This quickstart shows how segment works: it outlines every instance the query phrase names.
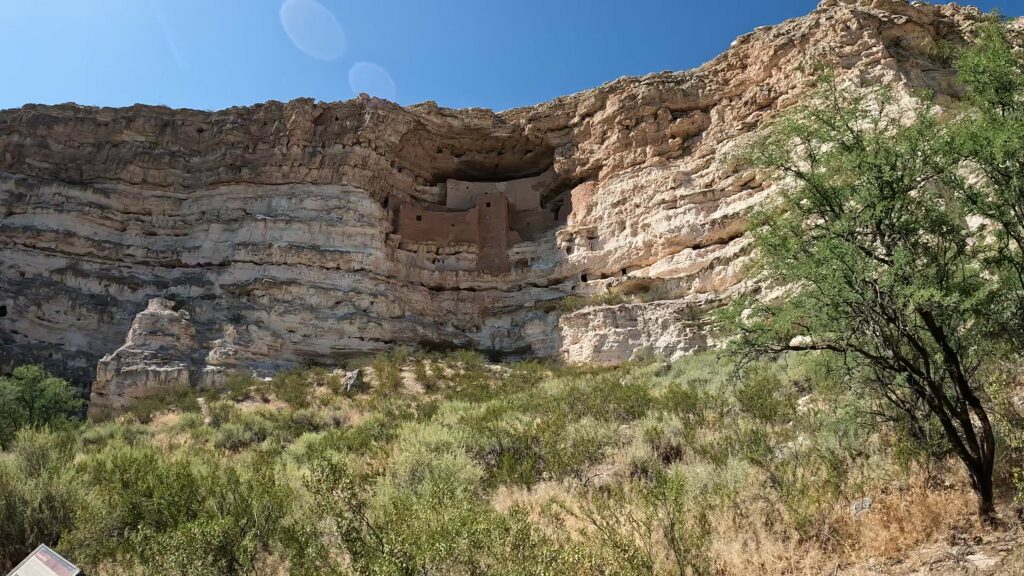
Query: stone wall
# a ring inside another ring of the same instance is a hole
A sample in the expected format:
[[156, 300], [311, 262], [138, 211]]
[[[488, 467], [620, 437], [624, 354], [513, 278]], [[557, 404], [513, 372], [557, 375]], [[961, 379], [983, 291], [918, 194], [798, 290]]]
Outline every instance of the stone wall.
[[509, 229], [509, 206], [507, 198], [501, 193], [486, 193], [478, 196], [476, 209], [478, 216], [479, 242], [480, 250], [478, 260], [478, 270], [482, 272], [497, 274], [509, 272], [511, 268], [508, 253], [509, 246], [519, 240], [518, 235]]
[[520, 237], [518, 233], [510, 229], [508, 200], [501, 193], [483, 193], [475, 196], [475, 206], [467, 210], [451, 212], [403, 206], [399, 208], [396, 232], [404, 242], [431, 244], [444, 247], [459, 244], [471, 244], [478, 247], [475, 270], [491, 274], [508, 272], [511, 268], [508, 255], [509, 246], [519, 242]]
[[555, 227], [556, 219], [550, 211], [541, 208], [542, 197], [549, 190], [555, 174], [549, 170], [539, 176], [496, 182], [480, 182], [449, 179], [438, 188], [445, 199], [444, 209], [435, 208], [429, 209], [403, 205], [398, 210], [395, 232], [403, 242], [429, 244], [444, 247], [460, 244], [474, 244], [478, 249], [475, 271], [497, 274], [511, 271], [508, 248], [524, 240], [535, 240]]
[[446, 207], [451, 209], [464, 210], [476, 205], [476, 200], [479, 196], [487, 194], [503, 194], [508, 200], [511, 210], [516, 211], [540, 210], [542, 197], [550, 188], [555, 175], [551, 169], [542, 174], [534, 177], [506, 181], [486, 182], [473, 182], [450, 179], [445, 183], [446, 197]]
[[522, 240], [532, 241], [538, 239], [543, 234], [555, 228], [556, 224], [555, 216], [550, 211], [539, 209], [540, 210], [520, 211], [513, 211], [510, 215], [510, 228], [517, 233]]
[[405, 240], [412, 242], [445, 245], [460, 243], [480, 244], [479, 216], [475, 207], [465, 211], [449, 212], [417, 208], [407, 205], [399, 207], [397, 233]]

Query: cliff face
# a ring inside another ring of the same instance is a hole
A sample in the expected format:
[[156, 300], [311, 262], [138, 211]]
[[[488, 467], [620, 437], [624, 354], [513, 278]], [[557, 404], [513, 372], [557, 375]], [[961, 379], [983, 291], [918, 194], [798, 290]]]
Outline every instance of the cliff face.
[[[907, 98], [918, 88], [930, 88], [941, 100], [957, 96], [954, 73], [937, 55], [940, 43], [961, 43], [979, 14], [972, 9], [881, 0], [826, 0], [810, 15], [746, 34], [721, 56], [695, 70], [620, 79], [593, 90], [505, 113], [444, 109], [428, 103], [405, 108], [366, 96], [339, 104], [300, 100], [209, 112], [141, 106], [120, 109], [38, 105], [0, 112], [0, 368], [35, 360], [85, 383], [94, 381], [100, 363], [100, 389], [117, 388], [120, 374], [161, 363], [144, 335], [177, 333], [169, 366], [195, 383], [236, 367], [269, 369], [306, 361], [334, 363], [346, 356], [408, 344], [469, 346], [510, 355], [561, 356], [571, 361], [620, 362], [643, 349], [672, 356], [707, 345], [700, 318], [739, 287], [744, 250], [743, 214], [772, 191], [731, 156], [765, 120], [805, 96], [820, 63], [833, 65], [842, 77], [858, 84], [887, 83]], [[556, 303], [569, 294], [590, 295], [610, 291], [633, 295], [634, 302], [561, 313]], [[452, 228], [471, 218], [477, 234], [414, 229], [414, 214]], [[464, 196], [475, 185], [494, 193], [509, 209], [487, 212], [483, 197]], [[451, 206], [455, 189], [469, 210], [461, 213]], [[129, 361], [143, 352], [147, 362]]]

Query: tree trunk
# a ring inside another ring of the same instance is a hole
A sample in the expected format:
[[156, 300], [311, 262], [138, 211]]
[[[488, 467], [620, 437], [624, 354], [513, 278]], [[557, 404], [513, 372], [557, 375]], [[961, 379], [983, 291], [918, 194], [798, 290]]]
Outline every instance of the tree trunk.
[[996, 520], [994, 501], [994, 483], [993, 479], [995, 463], [995, 438], [990, 419], [973, 390], [968, 390], [969, 394], [965, 394], [968, 399], [968, 403], [972, 406], [975, 418], [968, 419], [972, 424], [977, 420], [980, 428], [978, 432], [980, 441], [978, 448], [979, 456], [976, 464], [977, 472], [972, 472], [972, 478], [978, 498], [978, 515], [984, 523], [990, 525], [994, 524]]
[[971, 479], [972, 487], [977, 497], [978, 503], [978, 515], [982, 522], [989, 525], [993, 524], [996, 519], [994, 500], [993, 471], [983, 465], [979, 465], [966, 462]]
[[995, 522], [996, 518], [991, 477], [987, 481], [982, 484], [978, 491], [978, 514], [982, 521], [987, 524], [991, 524]]

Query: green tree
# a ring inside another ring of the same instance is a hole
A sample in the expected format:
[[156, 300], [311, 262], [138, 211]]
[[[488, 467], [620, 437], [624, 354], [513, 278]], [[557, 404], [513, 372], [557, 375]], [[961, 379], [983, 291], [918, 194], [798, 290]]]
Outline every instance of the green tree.
[[986, 264], [990, 279], [999, 283], [1004, 297], [1000, 306], [990, 310], [992, 322], [999, 322], [1003, 333], [1013, 339], [1017, 351], [1024, 350], [1024, 315], [1020, 314], [1024, 306], [1024, 177], [1024, 63], [1007, 38], [1006, 28], [998, 22], [991, 22], [979, 27], [977, 41], [957, 59], [958, 76], [967, 89], [966, 101], [969, 105], [952, 124], [951, 155], [963, 168], [950, 174], [949, 183], [973, 212], [984, 219], [989, 240], [993, 247]]
[[16, 368], [10, 377], [0, 377], [0, 446], [7, 446], [13, 439], [17, 431], [24, 427], [37, 427], [50, 425], [66, 421], [80, 416], [84, 402], [77, 390], [65, 380], [55, 377], [38, 365], [28, 365]]
[[971, 224], [975, 212], [956, 187], [957, 141], [928, 106], [911, 113], [897, 105], [888, 90], [848, 88], [827, 77], [812, 104], [787, 114], [751, 149], [751, 159], [781, 181], [778, 199], [754, 217], [755, 266], [767, 283], [784, 292], [782, 296], [752, 296], [736, 303], [726, 317], [739, 333], [735, 346], [747, 355], [763, 355], [798, 349], [814, 349], [842, 355], [852, 381], [868, 385], [884, 401], [885, 413], [897, 416], [924, 438], [931, 421], [938, 421], [951, 451], [964, 463], [978, 498], [978, 513], [986, 519], [993, 516], [994, 433], [984, 401], [984, 366], [1000, 358], [1012, 342], [1002, 316], [991, 311], [1013, 306], [1015, 288], [994, 279], [990, 266], [1001, 247], [985, 229]]

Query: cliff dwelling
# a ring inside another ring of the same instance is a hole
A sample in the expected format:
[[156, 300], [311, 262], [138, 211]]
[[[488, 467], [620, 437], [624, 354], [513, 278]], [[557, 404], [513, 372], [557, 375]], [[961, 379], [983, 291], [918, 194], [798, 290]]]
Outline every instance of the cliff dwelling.
[[556, 224], [555, 214], [541, 206], [542, 197], [550, 188], [554, 173], [550, 170], [538, 176], [501, 182], [474, 182], [450, 179], [438, 186], [445, 200], [444, 207], [422, 208], [410, 205], [399, 206], [395, 232], [402, 241], [435, 245], [439, 247], [461, 244], [472, 244], [478, 247], [476, 270], [488, 273], [503, 273], [511, 270], [508, 254], [509, 247], [519, 242], [535, 240]]

